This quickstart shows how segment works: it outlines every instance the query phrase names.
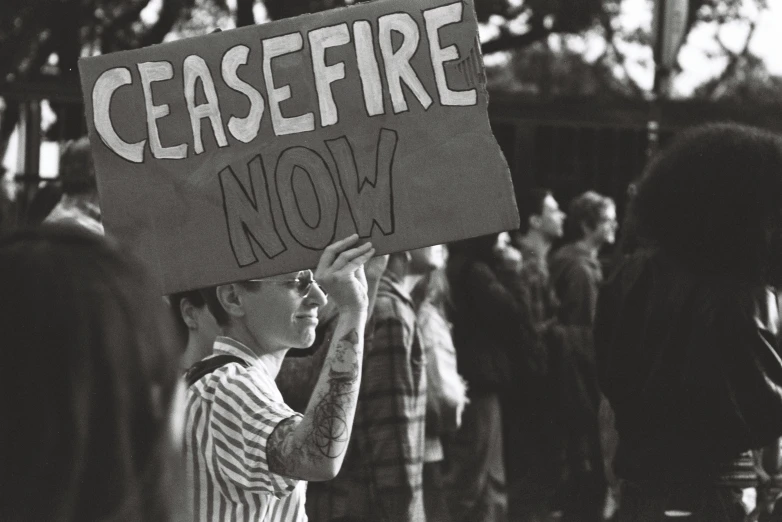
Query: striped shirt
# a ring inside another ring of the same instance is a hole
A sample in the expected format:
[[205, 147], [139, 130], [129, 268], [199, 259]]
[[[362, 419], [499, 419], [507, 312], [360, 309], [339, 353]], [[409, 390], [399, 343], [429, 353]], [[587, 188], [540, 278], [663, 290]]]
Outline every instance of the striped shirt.
[[230, 363], [203, 377], [189, 388], [187, 397], [185, 438], [186, 464], [192, 520], [199, 522], [225, 521], [270, 522], [306, 522], [307, 518], [304, 509], [306, 482], [278, 475], [269, 471], [266, 455], [267, 440], [277, 425], [283, 420], [300, 416], [285, 405], [274, 380], [261, 359], [248, 348], [235, 340], [219, 336], [214, 343], [214, 355], [231, 355], [239, 357], [250, 363], [248, 369], [237, 363]]

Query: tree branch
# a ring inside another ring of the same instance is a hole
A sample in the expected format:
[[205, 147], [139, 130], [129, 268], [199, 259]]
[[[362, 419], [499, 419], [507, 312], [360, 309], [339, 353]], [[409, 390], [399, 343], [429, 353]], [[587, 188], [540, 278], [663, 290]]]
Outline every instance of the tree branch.
[[185, 7], [192, 7], [193, 0], [163, 0], [163, 4], [161, 10], [159, 18], [154, 25], [139, 38], [139, 47], [144, 47], [162, 42], [164, 38], [170, 31], [178, 19], [181, 12]]
[[139, 19], [141, 11], [149, 4], [150, 0], [133, 0], [130, 6], [125, 6], [125, 9], [117, 16], [112, 19], [106, 24], [105, 31], [110, 33], [118, 30]]
[[495, 39], [485, 42], [480, 46], [484, 55], [507, 50], [522, 48], [544, 39], [553, 32], [541, 26], [538, 27], [534, 27], [527, 32], [519, 35], [506, 33]]
[[236, 26], [239, 27], [254, 25], [255, 21], [253, 11], [254, 0], [236, 0]]
[[733, 53], [722, 41], [718, 33], [716, 37], [717, 42], [720, 46], [729, 56], [728, 63], [719, 76], [703, 84], [701, 88], [701, 92], [707, 99], [712, 99], [720, 86], [729, 78], [734, 75], [742, 58], [746, 57], [749, 53], [749, 45], [756, 29], [756, 22], [751, 22], [748, 34], [743, 46], [742, 50], [737, 53]]

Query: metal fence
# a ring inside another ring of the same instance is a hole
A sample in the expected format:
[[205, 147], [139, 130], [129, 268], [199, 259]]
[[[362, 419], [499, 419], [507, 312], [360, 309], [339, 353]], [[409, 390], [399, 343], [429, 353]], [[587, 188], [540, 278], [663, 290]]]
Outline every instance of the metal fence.
[[[711, 121], [730, 120], [748, 123], [776, 130], [782, 130], [782, 111], [775, 107], [773, 111], [762, 107], [745, 108], [694, 102], [669, 102], [654, 106], [644, 101], [597, 102], [592, 100], [537, 102], [522, 101], [511, 96], [491, 94], [489, 112], [492, 128], [510, 167], [517, 197], [533, 186], [544, 186], [553, 190], [561, 204], [565, 205], [572, 197], [590, 188], [616, 199], [619, 213], [623, 213], [628, 185], [640, 175], [647, 162], [649, 149], [647, 126], [651, 113], [660, 118], [659, 142], [661, 146], [682, 128]], [[77, 84], [53, 85], [49, 83], [0, 84], [0, 94], [6, 108], [0, 114], [0, 131], [7, 131], [9, 118], [18, 116], [17, 162], [13, 178], [18, 199], [12, 220], [15, 224], [28, 222], [29, 205], [43, 186], [58, 183], [40, 177], [40, 148], [42, 139], [60, 141], [86, 134], [81, 94]], [[42, 103], [44, 99], [53, 108], [59, 117], [45, 135], [41, 133]], [[10, 222], [6, 211], [5, 224]]]
[[[495, 135], [508, 161], [517, 196], [532, 187], [541, 186], [551, 189], [561, 204], [565, 205], [573, 197], [591, 188], [615, 199], [620, 215], [624, 212], [628, 186], [641, 175], [653, 151], [664, 146], [678, 132], [690, 126], [719, 121], [737, 121], [782, 132], [782, 117], [779, 108], [772, 110], [761, 107], [746, 108], [698, 102], [669, 102], [656, 105], [642, 101], [606, 103], [582, 100], [541, 103], [523, 103], [509, 97], [493, 96], [490, 105], [490, 118]], [[648, 126], [652, 114], [658, 119], [657, 141], [650, 144]]]

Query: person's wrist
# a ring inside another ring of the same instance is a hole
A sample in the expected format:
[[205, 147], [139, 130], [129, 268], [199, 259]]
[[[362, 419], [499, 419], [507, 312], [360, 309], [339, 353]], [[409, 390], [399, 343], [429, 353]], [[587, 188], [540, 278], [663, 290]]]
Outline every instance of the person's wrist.
[[352, 304], [338, 305], [338, 313], [340, 317], [357, 319], [365, 321], [368, 314], [367, 303], [356, 303]]

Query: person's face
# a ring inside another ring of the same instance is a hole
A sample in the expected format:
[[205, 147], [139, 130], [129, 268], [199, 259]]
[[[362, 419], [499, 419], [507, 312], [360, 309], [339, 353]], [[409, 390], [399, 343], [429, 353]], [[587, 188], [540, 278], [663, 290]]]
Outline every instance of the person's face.
[[296, 282], [297, 277], [300, 281], [308, 279], [312, 274], [308, 270], [268, 278], [253, 284], [249, 289], [243, 288], [248, 327], [258, 343], [267, 350], [275, 350], [281, 348], [308, 348], [314, 343], [319, 309], [327, 303], [326, 295], [317, 284], [313, 283], [305, 296], [301, 295], [301, 284]]
[[408, 271], [413, 274], [425, 274], [437, 269], [444, 267], [447, 259], [447, 247], [444, 245], [433, 245], [435, 246], [426, 247], [410, 251], [410, 261]]
[[595, 228], [594, 233], [595, 243], [599, 245], [608, 244], [612, 244], [615, 242], [618, 225], [615, 206], [613, 205], [608, 205], [602, 212], [599, 220]]
[[563, 225], [566, 214], [561, 211], [557, 202], [550, 194], [543, 200], [542, 212], [539, 218], [539, 231], [545, 236], [552, 239], [562, 237], [563, 233]]

